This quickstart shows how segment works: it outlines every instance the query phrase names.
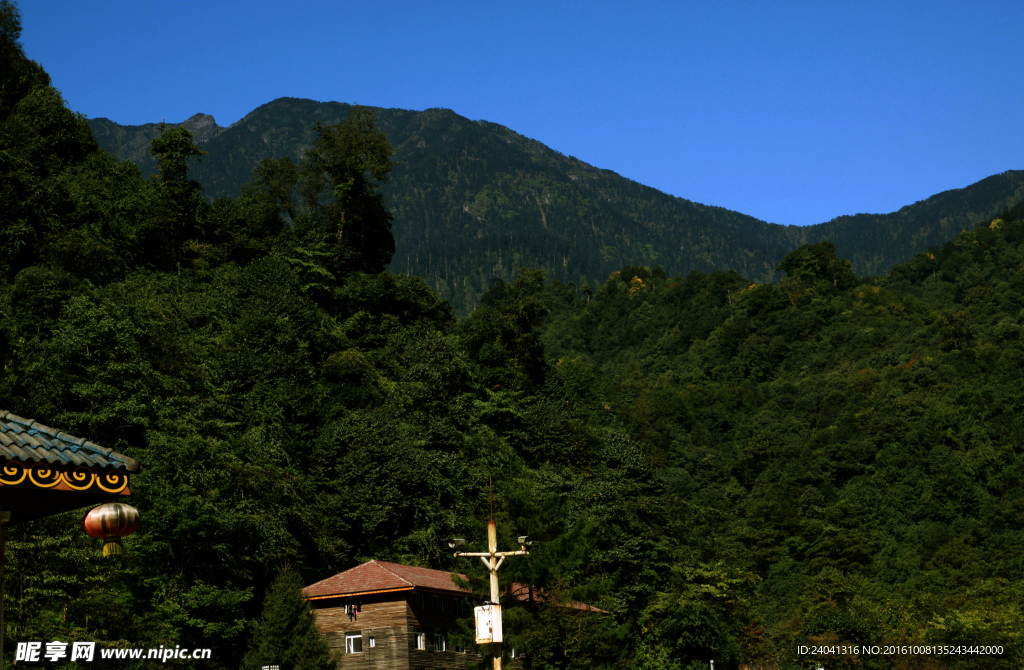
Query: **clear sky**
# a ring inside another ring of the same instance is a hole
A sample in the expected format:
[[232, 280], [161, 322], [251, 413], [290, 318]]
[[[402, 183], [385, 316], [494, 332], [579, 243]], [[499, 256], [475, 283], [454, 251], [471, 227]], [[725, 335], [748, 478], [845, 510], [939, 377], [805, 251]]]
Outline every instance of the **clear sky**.
[[202, 111], [226, 126], [260, 105], [283, 95], [415, 110], [445, 106], [466, 117], [497, 122], [562, 152], [677, 196], [746, 213], [775, 223], [807, 225], [858, 212], [885, 213], [947, 189], [962, 187], [1001, 171], [1024, 168], [1024, 2], [857, 1], [771, 2], [581, 2], [309, 1], [147, 1], [20, 0], [26, 54], [44, 65], [73, 110], [125, 124], [181, 120]]

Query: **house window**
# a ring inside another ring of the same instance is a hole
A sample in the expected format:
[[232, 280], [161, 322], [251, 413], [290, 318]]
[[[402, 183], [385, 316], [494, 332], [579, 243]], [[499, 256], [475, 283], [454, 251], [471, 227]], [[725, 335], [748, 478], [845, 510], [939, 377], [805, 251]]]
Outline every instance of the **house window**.
[[520, 657], [520, 655], [517, 649], [518, 648], [513, 647], [511, 648], [511, 652], [510, 654], [511, 658], [515, 659]]
[[425, 650], [425, 635], [420, 628], [414, 626], [413, 631], [413, 638], [414, 648], [420, 650]]
[[415, 609], [425, 609], [424, 596], [422, 593], [413, 593], [411, 599], [411, 606]]
[[444, 602], [442, 596], [436, 595], [432, 597], [432, 608], [434, 612], [439, 613], [444, 613]]
[[434, 635], [434, 650], [437, 651], [442, 652], [446, 650], [446, 636], [444, 630], [437, 630]]
[[465, 653], [466, 649], [465, 645], [459, 641], [453, 641], [453, 650], [457, 653]]
[[362, 637], [360, 633], [350, 633], [346, 635], [346, 653], [350, 654], [355, 653], [362, 653]]

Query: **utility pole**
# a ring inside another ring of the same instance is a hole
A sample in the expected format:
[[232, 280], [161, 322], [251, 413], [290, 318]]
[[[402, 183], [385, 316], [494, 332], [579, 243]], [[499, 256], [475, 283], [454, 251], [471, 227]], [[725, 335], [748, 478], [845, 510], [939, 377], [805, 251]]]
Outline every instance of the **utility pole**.
[[[488, 569], [490, 577], [490, 610], [493, 634], [492, 639], [493, 670], [502, 670], [502, 635], [500, 597], [498, 570], [507, 556], [529, 555], [527, 547], [533, 543], [528, 536], [520, 536], [518, 540], [521, 548], [517, 551], [497, 552], [497, 543], [496, 522], [493, 517], [493, 498], [491, 494], [491, 517], [488, 523], [488, 552], [466, 552], [458, 551], [454, 552], [454, 557], [479, 557]], [[448, 545], [452, 548], [465, 545], [465, 539], [457, 538], [449, 541]], [[496, 619], [497, 625], [492, 625]]]

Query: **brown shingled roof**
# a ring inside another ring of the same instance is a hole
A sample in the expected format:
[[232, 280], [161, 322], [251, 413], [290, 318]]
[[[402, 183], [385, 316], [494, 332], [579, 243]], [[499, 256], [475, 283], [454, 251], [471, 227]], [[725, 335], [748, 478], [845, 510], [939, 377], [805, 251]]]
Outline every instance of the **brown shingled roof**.
[[[312, 600], [335, 597], [361, 595], [418, 589], [448, 592], [467, 596], [470, 592], [455, 585], [451, 579], [453, 572], [424, 568], [381, 561], [372, 560], [304, 588], [303, 593], [307, 599]], [[522, 602], [529, 599], [528, 586], [517, 583], [511, 583], [511, 594]], [[582, 603], [571, 601], [564, 606], [575, 609], [605, 613], [601, 609]], [[541, 603], [545, 600], [542, 593], [535, 589], [533, 595], [534, 602]], [[464, 574], [457, 574], [460, 579], [468, 579]]]
[[[469, 592], [456, 586], [451, 580], [452, 572], [398, 564], [382, 561], [373, 560], [306, 587], [303, 592], [308, 599], [316, 599], [330, 597], [418, 589], [465, 594]], [[465, 575], [459, 574], [459, 578], [466, 579]]]

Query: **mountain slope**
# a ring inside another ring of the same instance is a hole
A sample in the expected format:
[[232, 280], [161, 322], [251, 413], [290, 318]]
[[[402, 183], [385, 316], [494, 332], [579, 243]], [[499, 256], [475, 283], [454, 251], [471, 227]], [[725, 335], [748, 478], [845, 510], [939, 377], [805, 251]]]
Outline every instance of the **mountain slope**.
[[[768, 223], [743, 214], [674, 197], [561, 153], [497, 124], [467, 119], [449, 110], [432, 109], [421, 112], [377, 108], [377, 120], [396, 148], [399, 163], [386, 192], [396, 213], [394, 228], [397, 250], [390, 269], [424, 277], [461, 312], [472, 309], [493, 276], [509, 279], [520, 265], [539, 268], [560, 281], [601, 283], [609, 273], [627, 264], [662, 265], [669, 274], [730, 268], [759, 282], [775, 279], [774, 269], [787, 252], [800, 244], [830, 238], [859, 274], [880, 274], [919, 251], [948, 240], [962, 229], [1024, 198], [1024, 172], [1014, 171], [996, 175], [964, 189], [948, 191], [887, 215], [857, 215], [803, 228]], [[314, 138], [314, 122], [337, 123], [349, 112], [350, 104], [282, 98], [261, 106], [227, 129], [217, 126], [211, 116], [197, 115], [185, 122], [200, 138], [209, 154], [194, 172], [210, 197], [235, 196], [257, 162], [263, 157], [298, 157]], [[144, 152], [147, 141], [160, 133], [157, 125], [120, 126], [104, 118], [89, 121], [102, 147], [119, 157], [137, 161], [147, 175], [155, 170], [155, 161]]]

